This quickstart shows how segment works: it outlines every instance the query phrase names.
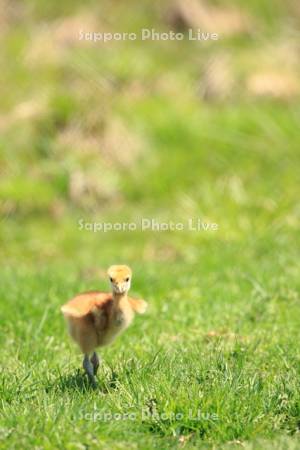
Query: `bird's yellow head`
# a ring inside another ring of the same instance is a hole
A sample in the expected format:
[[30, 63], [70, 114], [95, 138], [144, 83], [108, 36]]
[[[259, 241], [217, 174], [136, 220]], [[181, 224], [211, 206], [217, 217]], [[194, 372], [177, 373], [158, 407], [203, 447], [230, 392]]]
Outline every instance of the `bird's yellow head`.
[[109, 266], [108, 273], [109, 279], [113, 292], [117, 294], [124, 294], [128, 292], [130, 288], [131, 282], [132, 272], [130, 268], [128, 266], [124, 265], [114, 265], [110, 267]]

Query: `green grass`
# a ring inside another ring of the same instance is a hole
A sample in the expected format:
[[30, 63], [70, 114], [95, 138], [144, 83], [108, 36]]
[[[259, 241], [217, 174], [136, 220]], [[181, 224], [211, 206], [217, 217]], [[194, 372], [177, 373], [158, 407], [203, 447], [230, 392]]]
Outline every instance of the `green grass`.
[[[4, 18], [2, 63], [5, 89], [1, 89], [0, 142], [0, 362], [0, 447], [6, 449], [171, 449], [176, 448], [197, 449], [298, 450], [300, 446], [300, 361], [299, 338], [300, 319], [299, 206], [299, 98], [278, 99], [254, 97], [247, 90], [247, 78], [258, 70], [268, 70], [272, 54], [272, 70], [287, 69], [299, 74], [299, 63], [290, 58], [297, 33], [297, 14], [294, 2], [267, 1], [229, 2], [247, 9], [255, 25], [252, 35], [231, 37], [203, 46], [188, 42], [168, 43], [134, 42], [79, 46], [68, 17], [85, 29], [93, 17], [100, 28], [124, 31], [152, 27], [162, 30], [169, 28], [159, 2], [134, 2], [134, 11], [119, 2], [87, 2], [85, 11], [80, 3], [27, 0]], [[111, 346], [100, 351], [103, 359], [96, 390], [89, 386], [81, 368], [81, 355], [71, 342], [59, 307], [78, 292], [94, 289], [108, 290], [105, 269], [114, 263], [126, 263], [134, 269], [132, 293], [149, 301], [148, 313], [136, 317], [132, 326]], [[186, 223], [189, 218], [218, 223], [218, 231], [128, 232], [95, 233], [79, 229], [79, 222], [139, 222], [143, 218]], [[235, 81], [228, 97], [206, 100], [200, 96], [201, 75], [210, 57], [229, 56], [229, 72]], [[276, 53], [277, 44], [288, 60], [283, 65], [281, 52]]]
[[[201, 264], [174, 263], [171, 268], [164, 264], [136, 264], [133, 291], [149, 299], [150, 309], [146, 316], [137, 316], [134, 324], [114, 345], [101, 351], [103, 359], [96, 390], [90, 388], [81, 370], [81, 357], [70, 343], [59, 310], [61, 303], [75, 293], [88, 288], [106, 288], [106, 283], [91, 275], [87, 282], [82, 275], [67, 267], [46, 269], [39, 273], [24, 269], [18, 272], [7, 270], [2, 272], [1, 289], [2, 307], [1, 360], [1, 401], [3, 409], [1, 434], [10, 450], [22, 446], [36, 448], [126, 448], [180, 448], [180, 440], [187, 439], [185, 448], [199, 448], [200, 442], [208, 448], [212, 445], [233, 441], [245, 442], [252, 449], [253, 441], [267, 437], [269, 441], [263, 448], [296, 448], [299, 425], [299, 353], [297, 340], [299, 325], [299, 283], [291, 266], [283, 277], [281, 264], [273, 260], [261, 264], [259, 259], [248, 258], [246, 252], [237, 257], [237, 247], [224, 245], [207, 256]], [[201, 420], [192, 420], [190, 416], [197, 417], [198, 409], [202, 414]], [[283, 447], [276, 439], [285, 437]]]

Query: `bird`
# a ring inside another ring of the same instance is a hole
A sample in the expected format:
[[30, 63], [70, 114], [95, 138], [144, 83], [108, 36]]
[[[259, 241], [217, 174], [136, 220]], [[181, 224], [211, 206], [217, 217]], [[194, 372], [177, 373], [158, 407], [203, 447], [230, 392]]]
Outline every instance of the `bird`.
[[83, 354], [83, 367], [91, 383], [96, 384], [95, 378], [100, 364], [100, 360], [95, 348], [111, 344], [115, 339], [119, 335], [130, 325], [136, 313], [142, 314], [147, 310], [148, 303], [141, 299], [135, 299], [128, 296], [128, 292], [131, 286], [132, 270], [126, 265], [111, 265], [107, 271], [109, 281], [111, 288], [111, 292], [92, 291], [79, 294], [74, 297], [61, 307], [61, 311], [65, 317], [71, 337], [78, 345]]

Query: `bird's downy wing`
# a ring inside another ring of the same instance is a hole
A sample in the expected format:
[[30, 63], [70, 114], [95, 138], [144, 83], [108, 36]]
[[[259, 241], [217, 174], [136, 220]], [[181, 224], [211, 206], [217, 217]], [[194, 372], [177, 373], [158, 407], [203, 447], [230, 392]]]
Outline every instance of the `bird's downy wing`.
[[61, 311], [65, 316], [70, 317], [79, 318], [84, 316], [92, 312], [97, 308], [99, 310], [103, 306], [110, 300], [112, 299], [112, 294], [102, 292], [94, 291], [80, 294], [73, 298], [64, 305], [62, 306]]
[[146, 310], [148, 306], [147, 302], [141, 299], [134, 299], [130, 297], [128, 297], [129, 302], [133, 310], [138, 313], [141, 314], [145, 313]]

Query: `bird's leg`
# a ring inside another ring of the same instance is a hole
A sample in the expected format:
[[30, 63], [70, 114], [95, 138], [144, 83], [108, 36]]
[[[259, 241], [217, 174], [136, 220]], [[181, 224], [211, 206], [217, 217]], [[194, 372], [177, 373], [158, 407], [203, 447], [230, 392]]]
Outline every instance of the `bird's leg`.
[[94, 352], [90, 360], [93, 366], [93, 371], [94, 375], [97, 375], [98, 367], [99, 369], [100, 362], [99, 358], [96, 352]]
[[89, 359], [89, 355], [87, 354], [84, 355], [83, 363], [83, 367], [88, 376], [89, 379], [92, 384], [94, 385], [96, 384], [94, 376], [94, 367], [90, 360]]

